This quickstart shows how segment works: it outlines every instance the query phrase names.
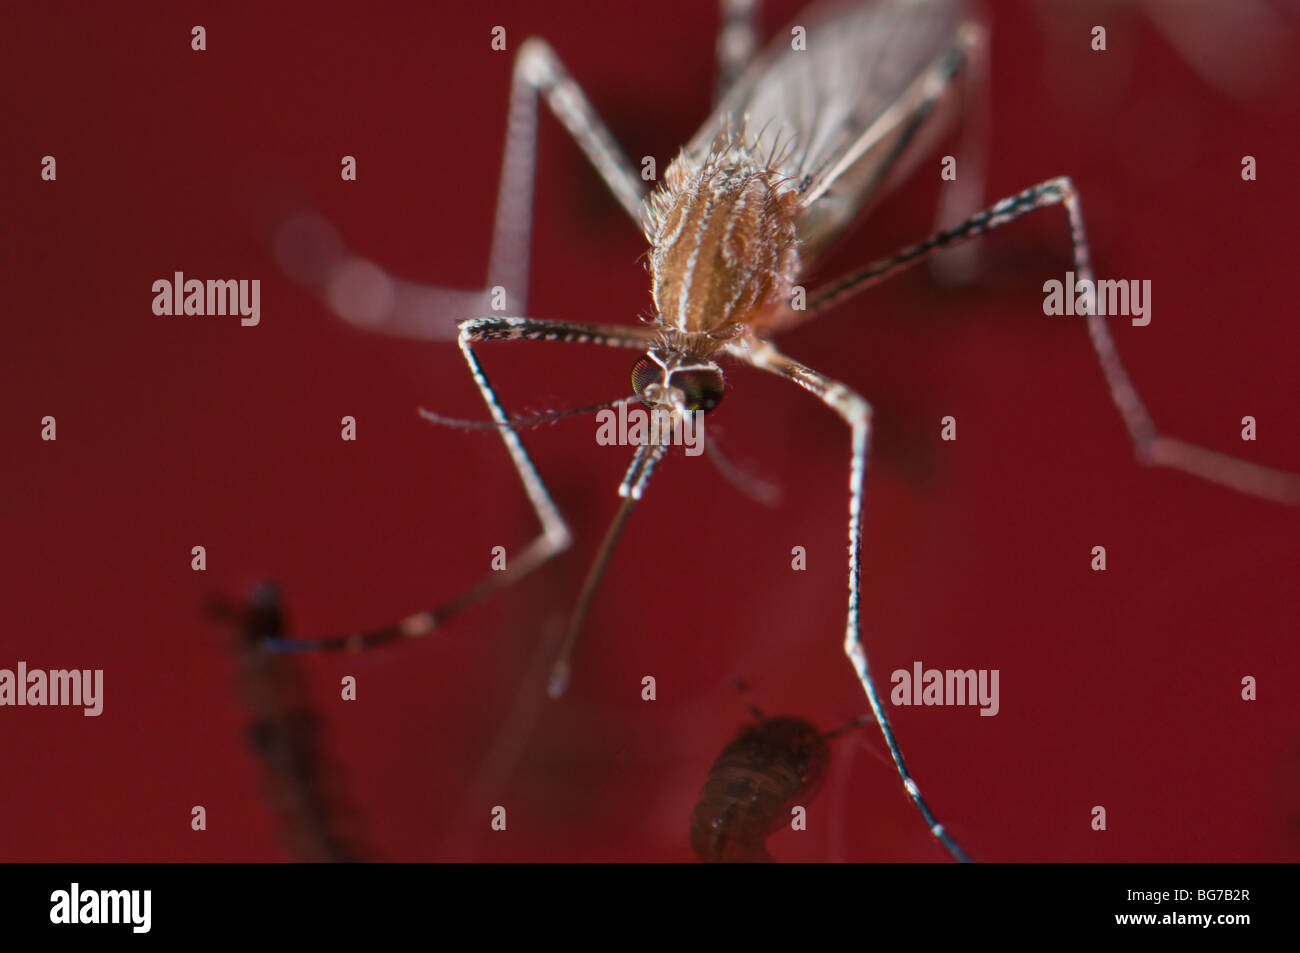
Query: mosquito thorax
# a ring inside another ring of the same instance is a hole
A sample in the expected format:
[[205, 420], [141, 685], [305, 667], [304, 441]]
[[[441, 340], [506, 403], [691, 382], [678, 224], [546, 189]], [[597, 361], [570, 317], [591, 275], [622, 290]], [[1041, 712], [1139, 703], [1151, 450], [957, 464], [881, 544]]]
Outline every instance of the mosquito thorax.
[[799, 271], [796, 224], [799, 207], [797, 193], [787, 178], [754, 158], [742, 142], [719, 142], [703, 163], [696, 164], [680, 158], [668, 168], [661, 188], [651, 199], [645, 234], [652, 245], [649, 260], [653, 295], [661, 320], [667, 327], [685, 335], [715, 337], [730, 326], [751, 323], [787, 294]]
[[634, 394], [641, 403], [653, 408], [662, 408], [670, 411], [707, 413], [717, 407], [721, 400], [725, 389], [722, 371], [710, 361], [696, 360], [680, 354], [664, 355], [649, 351], [635, 362], [631, 375]]

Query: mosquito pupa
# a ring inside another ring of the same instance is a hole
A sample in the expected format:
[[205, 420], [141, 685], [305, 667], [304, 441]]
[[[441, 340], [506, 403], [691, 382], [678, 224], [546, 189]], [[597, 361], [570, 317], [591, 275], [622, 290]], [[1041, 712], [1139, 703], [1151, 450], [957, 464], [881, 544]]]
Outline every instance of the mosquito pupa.
[[[810, 721], [794, 716], [766, 717], [755, 705], [748, 706], [755, 720], [743, 726], [714, 761], [693, 812], [689, 838], [696, 855], [704, 861], [771, 861], [766, 845], [768, 836], [791, 822], [792, 810], [802, 807], [805, 811], [825, 780], [831, 756], [829, 739], [873, 720], [871, 715], [861, 716], [832, 731], [823, 734]], [[743, 694], [744, 685], [736, 684]]]

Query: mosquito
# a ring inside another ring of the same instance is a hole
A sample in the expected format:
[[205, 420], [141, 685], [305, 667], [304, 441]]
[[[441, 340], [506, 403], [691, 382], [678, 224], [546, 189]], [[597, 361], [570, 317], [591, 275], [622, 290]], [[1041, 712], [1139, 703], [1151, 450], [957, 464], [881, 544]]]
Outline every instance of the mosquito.
[[[781, 377], [814, 395], [849, 427], [847, 611], [843, 646], [908, 796], [937, 840], [960, 862], [970, 857], [937, 819], [909, 770], [882, 702], [862, 643], [859, 605], [863, 488], [872, 439], [872, 407], [856, 390], [781, 352], [773, 339], [932, 256], [1042, 209], [1063, 208], [1078, 280], [1094, 280], [1078, 191], [1065, 175], [1041, 181], [891, 255], [809, 290], [800, 310], [794, 293], [831, 245], [908, 171], [956, 116], [973, 113], [970, 95], [987, 53], [987, 30], [966, 0], [867, 0], [816, 4], [759, 53], [755, 0], [722, 0], [717, 52], [720, 94], [710, 117], [674, 159], [652, 195], [550, 46], [534, 37], [519, 47], [512, 78], [505, 149], [485, 291], [460, 291], [402, 280], [348, 251], [330, 225], [314, 214], [281, 221], [275, 240], [284, 268], [319, 294], [339, 317], [373, 330], [424, 340], [452, 338], [447, 316], [486, 315], [501, 291], [516, 316], [487, 315], [460, 321], [456, 340], [485, 404], [541, 525], [541, 531], [509, 565], [437, 608], [364, 633], [315, 640], [269, 639], [270, 652], [365, 649], [430, 633], [467, 606], [532, 572], [571, 544], [571, 534], [517, 435], [520, 427], [559, 415], [514, 420], [507, 414], [474, 350], [483, 342], [522, 341], [589, 344], [640, 351], [632, 370], [632, 399], [673, 416], [714, 409], [725, 392], [724, 359]], [[525, 318], [539, 98], [545, 101], [647, 240], [653, 311], [638, 327]], [[1086, 328], [1112, 398], [1141, 463], [1171, 467], [1248, 494], [1291, 504], [1300, 503], [1300, 477], [1184, 442], [1159, 432], [1122, 364], [1104, 316], [1089, 313]], [[615, 545], [668, 447], [648, 442], [638, 447], [617, 491], [622, 501], [583, 585], [547, 689], [553, 698], [569, 683], [574, 646]], [[423, 411], [437, 424], [462, 423]]]

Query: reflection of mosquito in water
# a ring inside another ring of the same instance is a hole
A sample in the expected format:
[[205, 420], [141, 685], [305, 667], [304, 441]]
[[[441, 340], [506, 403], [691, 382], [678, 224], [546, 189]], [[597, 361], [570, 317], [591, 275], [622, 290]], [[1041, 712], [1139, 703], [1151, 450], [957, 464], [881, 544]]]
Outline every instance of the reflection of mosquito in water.
[[[793, 809], [806, 806], [816, 795], [830, 766], [829, 740], [875, 719], [870, 715], [859, 716], [824, 734], [808, 721], [790, 716], [767, 717], [751, 702], [747, 706], [756, 721], [744, 726], [713, 762], [693, 814], [689, 838], [698, 858], [707, 861], [771, 861], [765, 845], [766, 838], [791, 821]], [[747, 688], [737, 679], [736, 688], [747, 697]]]
[[288, 846], [298, 858], [308, 861], [356, 861], [363, 857], [346, 828], [349, 812], [339, 801], [338, 774], [326, 755], [323, 724], [313, 704], [299, 663], [286, 656], [258, 650], [269, 639], [281, 638], [286, 631], [277, 588], [265, 584], [253, 590], [247, 604], [236, 608], [220, 600], [211, 605], [211, 615], [230, 630], [239, 665], [239, 680], [243, 702], [251, 717], [247, 731], [249, 746], [264, 766], [264, 787]]
[[[635, 400], [674, 415], [715, 409], [724, 393], [723, 357], [786, 379], [811, 393], [850, 427], [847, 614], [844, 647], [907, 792], [937, 839], [959, 860], [967, 856], [933, 815], [905, 763], [873, 680], [860, 637], [859, 606], [863, 485], [872, 434], [872, 408], [855, 390], [781, 353], [771, 339], [929, 257], [1043, 208], [1063, 207], [1077, 279], [1094, 281], [1078, 193], [1068, 177], [1052, 178], [1019, 192], [914, 245], [805, 293], [800, 283], [836, 239], [924, 154], [980, 76], [986, 32], [962, 0], [869, 0], [825, 3], [807, 11], [757, 57], [754, 1], [724, 0], [719, 50], [721, 95], [714, 112], [666, 171], [652, 196], [549, 46], [536, 38], [524, 42], [515, 61], [504, 158], [486, 292], [455, 291], [400, 280], [348, 252], [329, 224], [314, 214], [281, 220], [273, 238], [285, 269], [318, 292], [337, 315], [368, 328], [409, 337], [450, 340], [449, 317], [461, 318], [457, 340], [471, 372], [541, 524], [541, 534], [512, 559], [507, 572], [492, 572], [457, 598], [386, 627], [349, 636], [307, 640], [271, 639], [265, 646], [274, 652], [361, 649], [427, 634], [463, 608], [534, 570], [571, 543], [570, 533], [515, 431], [531, 421], [508, 417], [473, 349], [485, 341], [552, 341], [643, 350], [631, 373]], [[504, 306], [525, 314], [539, 92], [648, 240], [654, 310], [639, 328], [483, 315]], [[1168, 466], [1262, 498], [1300, 503], [1300, 479], [1160, 434], [1125, 371], [1103, 316], [1089, 313], [1084, 320], [1107, 385], [1141, 462]], [[648, 443], [638, 448], [618, 490], [623, 500], [586, 579], [549, 684], [552, 697], [562, 694], [569, 680], [572, 650], [613, 549], [667, 447]], [[435, 423], [460, 423], [425, 412]]]

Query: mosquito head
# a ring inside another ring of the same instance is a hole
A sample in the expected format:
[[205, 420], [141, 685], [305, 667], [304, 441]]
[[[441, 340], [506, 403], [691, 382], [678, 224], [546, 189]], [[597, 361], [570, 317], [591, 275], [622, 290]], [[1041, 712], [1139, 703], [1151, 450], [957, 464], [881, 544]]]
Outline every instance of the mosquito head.
[[720, 368], [711, 361], [704, 361], [681, 354], [665, 354], [654, 350], [636, 360], [632, 370], [633, 389], [638, 401], [653, 409], [662, 409], [672, 412], [709, 412], [719, 405], [724, 392], [724, 380]]

